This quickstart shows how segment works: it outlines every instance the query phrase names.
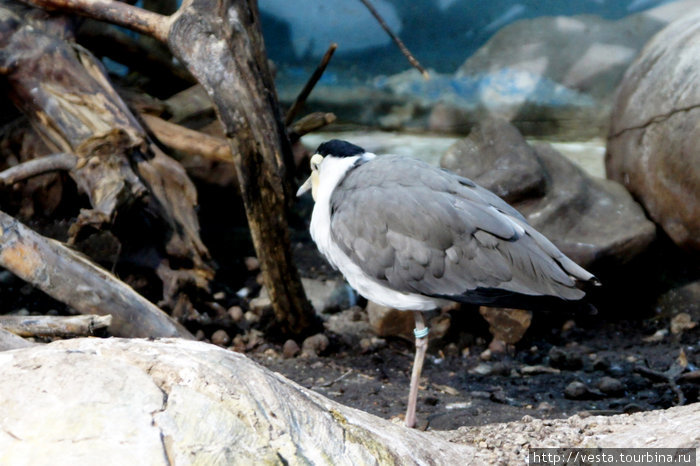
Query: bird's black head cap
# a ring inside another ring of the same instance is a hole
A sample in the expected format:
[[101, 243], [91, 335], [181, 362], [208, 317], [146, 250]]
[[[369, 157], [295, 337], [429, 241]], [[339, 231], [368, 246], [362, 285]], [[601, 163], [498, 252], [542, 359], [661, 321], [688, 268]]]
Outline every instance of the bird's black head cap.
[[315, 152], [324, 156], [331, 155], [335, 157], [349, 157], [359, 155], [365, 152], [363, 148], [343, 140], [333, 139], [321, 144]]

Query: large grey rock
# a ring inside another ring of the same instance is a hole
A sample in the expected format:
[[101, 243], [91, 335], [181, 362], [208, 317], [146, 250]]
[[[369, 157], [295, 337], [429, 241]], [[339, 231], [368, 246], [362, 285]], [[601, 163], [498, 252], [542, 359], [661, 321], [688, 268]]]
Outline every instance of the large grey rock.
[[65, 465], [87, 464], [212, 465], [287, 464], [453, 464], [470, 461], [474, 455], [473, 447], [451, 444], [430, 434], [406, 428], [329, 400], [257, 365], [242, 355], [200, 342], [177, 340], [78, 339], [52, 343], [44, 346], [0, 353], [0, 464]]
[[618, 93], [613, 112], [606, 157], [606, 169], [609, 177], [622, 183], [644, 206], [653, 220], [660, 224], [675, 243], [685, 248], [700, 251], [700, 63], [697, 58], [700, 54], [700, 11], [671, 24], [652, 39], [626, 73]]
[[444, 156], [441, 165], [473, 180], [503, 197], [524, 215], [531, 224], [551, 240], [566, 254], [582, 266], [587, 267], [602, 259], [611, 259], [615, 262], [624, 263], [645, 249], [655, 237], [655, 227], [645, 216], [641, 208], [619, 183], [591, 177], [547, 144], [528, 144], [508, 122], [496, 119], [487, 121], [476, 127], [468, 137], [454, 144]]

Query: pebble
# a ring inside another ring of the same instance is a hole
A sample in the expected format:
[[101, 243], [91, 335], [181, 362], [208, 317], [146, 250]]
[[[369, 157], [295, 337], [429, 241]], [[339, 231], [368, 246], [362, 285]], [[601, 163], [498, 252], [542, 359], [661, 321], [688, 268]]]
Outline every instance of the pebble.
[[484, 375], [488, 375], [490, 374], [492, 370], [492, 366], [490, 364], [486, 363], [480, 363], [475, 367], [469, 370], [468, 372], [472, 374]]
[[219, 329], [214, 332], [211, 336], [211, 342], [216, 345], [221, 346], [226, 346], [230, 342], [230, 338], [227, 332], [223, 329]]
[[566, 397], [572, 399], [581, 399], [585, 398], [589, 391], [589, 388], [583, 383], [579, 381], [573, 381], [567, 385], [564, 391]]
[[490, 360], [492, 356], [492, 351], [489, 349], [485, 349], [480, 355], [480, 359], [484, 361], [486, 361]]
[[226, 295], [225, 292], [221, 291], [214, 293], [212, 297], [216, 300], [221, 300], [225, 299]]
[[314, 335], [309, 337], [304, 340], [302, 344], [302, 356], [316, 356], [326, 350], [329, 344], [329, 340], [327, 336], [321, 333]]
[[534, 365], [530, 366], [524, 366], [520, 368], [521, 375], [527, 375], [548, 374], [559, 374], [561, 371], [558, 369], [547, 366], [539, 365]]
[[599, 390], [604, 393], [613, 396], [622, 394], [624, 391], [624, 384], [618, 379], [609, 376], [605, 376], [600, 379], [597, 385]]
[[232, 307], [228, 309], [227, 313], [235, 323], [237, 323], [241, 321], [244, 317], [244, 313], [241, 307], [239, 306], [232, 306]]
[[299, 354], [301, 350], [298, 344], [293, 339], [289, 339], [283, 344], [282, 353], [283, 358], [288, 359], [292, 358]]
[[571, 351], [567, 351], [557, 347], [552, 347], [548, 354], [550, 361], [550, 365], [555, 368], [567, 370], [577, 370], [583, 368], [583, 360], [580, 355]]
[[256, 323], [260, 321], [260, 316], [257, 314], [251, 311], [247, 311], [244, 315], [245, 320], [249, 323], [252, 324]]
[[252, 256], [248, 257], [247, 256], [244, 260], [245, 265], [248, 271], [254, 271], [258, 269], [259, 269], [259, 262], [257, 258]]
[[369, 338], [362, 338], [359, 343], [362, 353], [368, 353], [376, 351], [386, 346], [386, 340], [382, 338], [376, 337]]

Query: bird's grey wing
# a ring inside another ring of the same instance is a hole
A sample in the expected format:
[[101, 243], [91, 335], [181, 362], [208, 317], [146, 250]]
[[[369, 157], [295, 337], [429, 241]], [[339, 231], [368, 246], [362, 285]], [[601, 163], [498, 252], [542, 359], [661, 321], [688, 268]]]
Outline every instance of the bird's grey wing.
[[[366, 273], [379, 282], [399, 291], [454, 298], [478, 290], [502, 290], [506, 292], [533, 295], [551, 295], [578, 300], [584, 293], [574, 288], [575, 282], [552, 256], [549, 246], [557, 253], [562, 254], [541, 235], [532, 229], [520, 214], [499, 198], [468, 180], [420, 163], [407, 165], [398, 158], [384, 156], [355, 169], [336, 188], [331, 198], [331, 234], [344, 252]], [[544, 249], [537, 241], [544, 240]]]

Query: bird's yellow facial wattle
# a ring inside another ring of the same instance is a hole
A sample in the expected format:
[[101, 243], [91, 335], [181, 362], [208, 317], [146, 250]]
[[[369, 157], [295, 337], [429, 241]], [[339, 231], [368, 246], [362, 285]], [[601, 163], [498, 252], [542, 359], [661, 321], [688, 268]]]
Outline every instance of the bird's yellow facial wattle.
[[310, 177], [306, 180], [296, 193], [297, 197], [298, 197], [304, 194], [310, 189], [312, 192], [312, 196], [315, 201], [319, 182], [319, 168], [323, 160], [323, 156], [317, 153], [312, 156], [310, 160], [311, 173]]

